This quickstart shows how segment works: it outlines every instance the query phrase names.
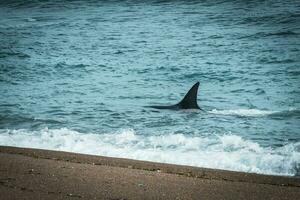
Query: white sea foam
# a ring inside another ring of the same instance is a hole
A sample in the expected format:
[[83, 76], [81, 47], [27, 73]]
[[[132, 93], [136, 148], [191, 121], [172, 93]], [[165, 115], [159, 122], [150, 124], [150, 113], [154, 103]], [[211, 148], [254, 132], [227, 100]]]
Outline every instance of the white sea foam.
[[276, 148], [265, 148], [254, 142], [246, 140], [239, 136], [230, 134], [221, 136], [215, 136], [210, 138], [197, 136], [188, 136], [181, 134], [172, 134], [153, 136], [138, 135], [134, 130], [124, 130], [116, 133], [96, 134], [86, 134], [63, 128], [61, 129], [44, 129], [39, 131], [17, 130], [0, 130], [0, 145], [37, 148], [66, 151], [97, 155], [127, 158], [177, 164], [239, 171], [279, 175], [288, 175], [292, 176], [296, 174], [296, 169], [300, 164], [300, 142]]
[[246, 116], [252, 117], [259, 116], [263, 116], [270, 115], [276, 113], [276, 111], [271, 111], [255, 109], [244, 109], [226, 110], [218, 110], [214, 109], [210, 111], [207, 112], [214, 114], [225, 115]]

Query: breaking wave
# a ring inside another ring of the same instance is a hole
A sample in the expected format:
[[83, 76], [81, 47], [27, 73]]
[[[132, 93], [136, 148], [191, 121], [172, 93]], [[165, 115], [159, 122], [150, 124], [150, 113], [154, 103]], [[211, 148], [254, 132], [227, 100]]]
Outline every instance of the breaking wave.
[[0, 130], [0, 145], [9, 146], [26, 147], [65, 151], [96, 155], [134, 159], [176, 164], [228, 170], [258, 173], [263, 174], [283, 175], [294, 176], [299, 174], [300, 162], [300, 142], [291, 143], [281, 147], [263, 147], [253, 141], [247, 140], [237, 135], [227, 134], [220, 136], [215, 135], [209, 138], [202, 136], [189, 136], [182, 134], [170, 134], [151, 136], [140, 135], [133, 130], [123, 130], [118, 132], [101, 134], [89, 133], [82, 133], [65, 128], [57, 129], [46, 129], [48, 128], [37, 131], [30, 131], [25, 129], [13, 130]]
[[222, 115], [231, 115], [235, 116], [252, 117], [269, 116], [288, 117], [292, 117], [296, 116], [300, 117], [300, 110], [295, 108], [291, 108], [291, 109], [283, 111], [271, 111], [267, 110], [251, 109], [236, 109], [224, 110], [220, 110], [214, 109], [210, 111], [208, 111], [208, 113]]
[[244, 109], [226, 110], [218, 110], [214, 109], [208, 112], [212, 114], [227, 115], [244, 116], [248, 116], [252, 117], [257, 116], [263, 116], [273, 114], [277, 112], [273, 111], [270, 111], [254, 109]]

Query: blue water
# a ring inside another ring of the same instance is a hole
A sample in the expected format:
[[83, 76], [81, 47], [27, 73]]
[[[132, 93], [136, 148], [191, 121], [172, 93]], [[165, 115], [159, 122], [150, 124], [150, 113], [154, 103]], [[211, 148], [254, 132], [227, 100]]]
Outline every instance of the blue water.
[[[214, 1], [53, 1], [0, 1], [0, 145], [17, 146], [50, 149], [178, 164], [267, 174], [299, 176], [300, 168], [300, 3], [294, 1]], [[196, 81], [200, 81], [198, 104], [204, 111], [173, 111], [152, 109], [144, 106], [176, 104]]]

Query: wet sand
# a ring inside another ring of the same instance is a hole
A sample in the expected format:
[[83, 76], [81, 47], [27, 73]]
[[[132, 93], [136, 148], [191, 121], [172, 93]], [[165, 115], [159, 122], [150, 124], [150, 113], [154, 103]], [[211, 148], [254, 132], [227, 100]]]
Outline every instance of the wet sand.
[[242, 199], [299, 199], [300, 195], [300, 179], [291, 177], [273, 176], [201, 168], [158, 163], [87, 155], [64, 152], [0, 146], [0, 189], [1, 199], [107, 199], [113, 200], [130, 199]]

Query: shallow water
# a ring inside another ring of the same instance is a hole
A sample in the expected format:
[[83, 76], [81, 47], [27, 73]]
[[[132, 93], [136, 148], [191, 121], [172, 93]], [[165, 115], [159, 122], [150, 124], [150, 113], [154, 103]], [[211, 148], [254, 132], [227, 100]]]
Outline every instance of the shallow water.
[[[295, 176], [300, 174], [300, 27], [300, 4], [293, 1], [252, 1], [248, 3], [241, 1], [128, 1], [105, 1], [101, 2], [87, 1], [0, 1], [0, 115], [0, 145], [32, 147], [163, 162], [258, 173]], [[145, 107], [149, 105], [176, 104], [196, 81], [200, 81], [198, 105], [205, 111], [179, 111], [157, 110]]]

